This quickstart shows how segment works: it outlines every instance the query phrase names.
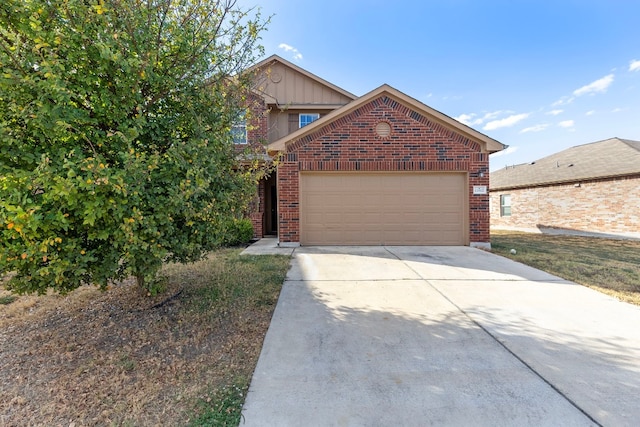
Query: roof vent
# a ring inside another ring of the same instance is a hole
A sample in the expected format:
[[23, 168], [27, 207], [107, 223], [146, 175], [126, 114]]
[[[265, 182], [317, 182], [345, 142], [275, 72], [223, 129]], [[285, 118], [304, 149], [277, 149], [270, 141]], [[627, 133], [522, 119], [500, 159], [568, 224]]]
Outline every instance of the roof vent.
[[391, 126], [388, 122], [382, 121], [376, 125], [375, 130], [376, 133], [379, 137], [384, 139], [389, 137], [391, 132]]
[[279, 73], [275, 72], [271, 74], [270, 78], [273, 83], [280, 83], [282, 79], [282, 75]]

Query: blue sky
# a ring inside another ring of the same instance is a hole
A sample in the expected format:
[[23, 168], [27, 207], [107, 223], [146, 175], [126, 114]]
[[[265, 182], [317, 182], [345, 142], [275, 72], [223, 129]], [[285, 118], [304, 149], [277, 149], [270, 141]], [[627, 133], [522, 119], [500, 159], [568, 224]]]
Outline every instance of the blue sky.
[[447, 0], [433, 1], [331, 0], [302, 2], [289, 0], [239, 0], [243, 8], [259, 5], [263, 16], [272, 16], [268, 30], [261, 36], [266, 55], [277, 54], [359, 97], [385, 83], [509, 146], [507, 150], [491, 156], [491, 169], [533, 161], [569, 147], [615, 137], [640, 140], [640, 0], [532, 0]]

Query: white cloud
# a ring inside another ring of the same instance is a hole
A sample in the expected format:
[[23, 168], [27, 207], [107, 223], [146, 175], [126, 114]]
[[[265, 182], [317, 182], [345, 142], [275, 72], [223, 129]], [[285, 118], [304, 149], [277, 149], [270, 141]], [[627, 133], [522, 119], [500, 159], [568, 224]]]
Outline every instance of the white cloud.
[[470, 114], [462, 114], [459, 116], [454, 118], [458, 121], [468, 126], [471, 126], [473, 118], [477, 116], [474, 112]]
[[545, 130], [547, 127], [548, 129], [549, 124], [540, 124], [522, 129], [519, 133], [538, 132]]
[[498, 110], [498, 111], [486, 113], [483, 117], [482, 120], [489, 120], [494, 119], [498, 117], [502, 114], [508, 114], [513, 113], [512, 111], [508, 111]]
[[491, 154], [490, 157], [493, 158], [497, 157], [511, 154], [517, 151], [519, 147], [515, 146], [510, 146], [504, 150], [496, 152]]
[[522, 120], [526, 119], [529, 115], [527, 112], [522, 114], [512, 115], [503, 119], [495, 120], [489, 122], [482, 128], [485, 130], [493, 130], [505, 127], [509, 127], [514, 125]]
[[640, 60], [632, 60], [631, 62], [630, 60], [629, 71], [640, 71]]
[[278, 47], [286, 52], [291, 52], [293, 55], [293, 59], [296, 60], [301, 60], [303, 59], [303, 55], [294, 47], [284, 43], [281, 43]]
[[553, 103], [552, 106], [555, 107], [563, 105], [571, 104], [574, 100], [576, 98], [572, 97], [565, 96], [561, 98]]
[[557, 110], [553, 110], [546, 113], [548, 115], [552, 115], [556, 116], [564, 112], [564, 110], [560, 109], [555, 109]]
[[585, 114], [585, 115], [590, 116], [596, 114], [596, 111], [595, 110], [591, 110], [586, 113]]
[[473, 126], [480, 125], [488, 120], [496, 119], [498, 117], [503, 114], [509, 114], [514, 112], [510, 111], [498, 110], [499, 111], [489, 112], [485, 113], [481, 118], [475, 113], [463, 114], [454, 118], [467, 126]]
[[567, 121], [562, 121], [558, 123], [558, 126], [565, 128], [570, 128], [574, 126], [574, 120], [565, 120]]
[[624, 109], [622, 108], [617, 107], [619, 108], [615, 108], [610, 112], [615, 113], [616, 113], [624, 111]]
[[614, 74], [610, 74], [597, 80], [574, 91], [573, 95], [577, 96], [581, 96], [587, 94], [604, 93], [613, 82], [614, 80]]

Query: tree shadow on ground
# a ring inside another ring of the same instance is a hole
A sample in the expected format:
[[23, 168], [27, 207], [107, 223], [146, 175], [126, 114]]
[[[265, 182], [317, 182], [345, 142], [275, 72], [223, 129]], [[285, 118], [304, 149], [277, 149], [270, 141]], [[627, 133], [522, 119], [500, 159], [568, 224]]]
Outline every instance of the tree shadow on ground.
[[[629, 400], [637, 402], [639, 375], [632, 362], [616, 364], [618, 357], [597, 349], [589, 342], [566, 342], [555, 337], [529, 334], [535, 325], [513, 323], [498, 336], [472, 318], [490, 307], [481, 307], [469, 317], [424, 280], [339, 282], [340, 281], [286, 281], [244, 408], [246, 425], [594, 425], [592, 417], [603, 423], [626, 424], [639, 414], [623, 413], [602, 401], [585, 415], [579, 408], [583, 402], [577, 401], [575, 405], [562, 394], [574, 387], [585, 387], [585, 395], [594, 385], [584, 384], [586, 377], [574, 372], [552, 378], [563, 383], [558, 386], [539, 373], [534, 363], [525, 363], [499, 342], [522, 342], [525, 351], [539, 351], [566, 355], [568, 360], [599, 359], [599, 365], [617, 371], [616, 377], [626, 375]], [[489, 315], [481, 320], [500, 324], [500, 318]], [[555, 366], [562, 374], [563, 365]]]

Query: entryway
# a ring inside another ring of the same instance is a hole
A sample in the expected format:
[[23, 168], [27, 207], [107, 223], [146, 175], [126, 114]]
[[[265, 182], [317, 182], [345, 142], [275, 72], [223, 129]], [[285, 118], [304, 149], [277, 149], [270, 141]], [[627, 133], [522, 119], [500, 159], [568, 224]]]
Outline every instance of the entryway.
[[264, 234], [267, 236], [273, 236], [277, 235], [278, 228], [277, 203], [277, 178], [275, 170], [265, 181], [265, 201], [264, 224]]

